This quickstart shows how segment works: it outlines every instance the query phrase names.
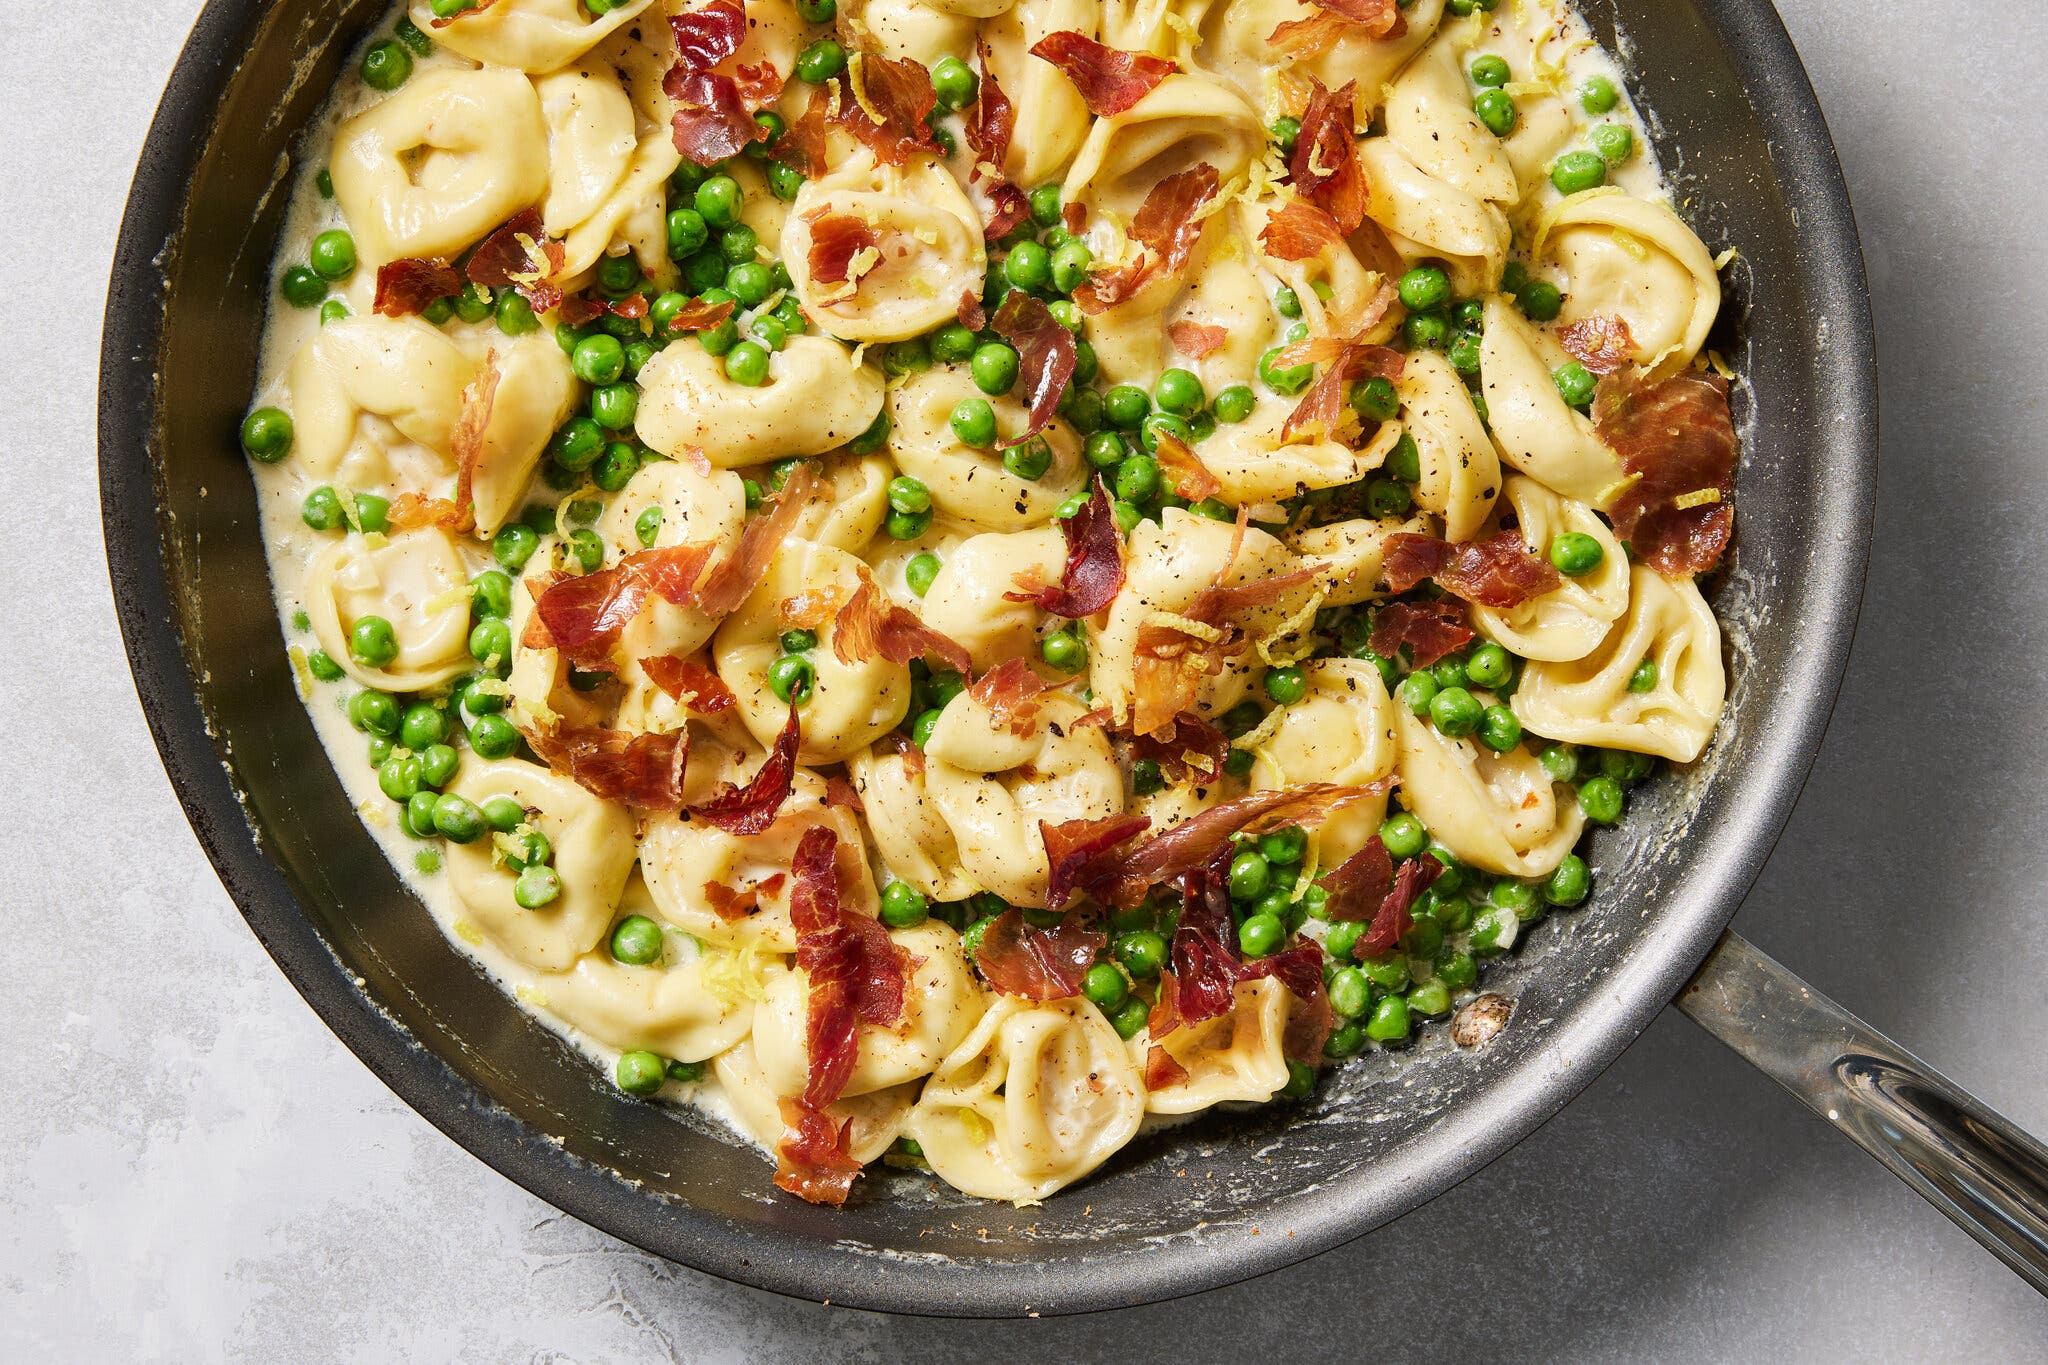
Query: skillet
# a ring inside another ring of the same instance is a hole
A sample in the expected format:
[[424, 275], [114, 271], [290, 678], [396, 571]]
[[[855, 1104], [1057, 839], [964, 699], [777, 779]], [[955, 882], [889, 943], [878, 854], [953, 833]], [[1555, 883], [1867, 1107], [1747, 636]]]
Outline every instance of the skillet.
[[1859, 244], [1829, 134], [1791, 42], [1767, 0], [1596, 0], [1582, 7], [1602, 43], [1618, 53], [1684, 212], [1705, 241], [1737, 250], [1714, 343], [1742, 374], [1736, 413], [1744, 440], [1736, 562], [1706, 587], [1730, 639], [1732, 690], [1717, 740], [1699, 764], [1639, 788], [1624, 827], [1595, 835], [1596, 896], [1490, 970], [1486, 986], [1516, 1000], [1510, 1026], [1481, 1050], [1459, 1051], [1440, 1028], [1405, 1054], [1378, 1053], [1336, 1071], [1308, 1103], [1206, 1118], [1138, 1141], [1091, 1179], [1027, 1210], [967, 1201], [910, 1174], [872, 1174], [844, 1212], [779, 1197], [757, 1152], [671, 1111], [629, 1099], [450, 947], [360, 826], [292, 690], [236, 432], [250, 390], [296, 141], [384, 0], [208, 0], [161, 102], [128, 203], [109, 290], [102, 353], [99, 460], [108, 561], [132, 671], [162, 759], [200, 841], [263, 946], [340, 1039], [415, 1109], [503, 1175], [589, 1223], [665, 1257], [751, 1286], [868, 1309], [965, 1316], [1082, 1312], [1184, 1295], [1267, 1272], [1350, 1240], [1425, 1202], [1504, 1152], [1581, 1092], [1671, 1000], [1836, 1123], [2044, 1292], [2048, 1286], [2048, 1151], [1724, 929], [1780, 833], [1822, 737], [1849, 650], [1868, 551], [1876, 465], [1876, 366]]

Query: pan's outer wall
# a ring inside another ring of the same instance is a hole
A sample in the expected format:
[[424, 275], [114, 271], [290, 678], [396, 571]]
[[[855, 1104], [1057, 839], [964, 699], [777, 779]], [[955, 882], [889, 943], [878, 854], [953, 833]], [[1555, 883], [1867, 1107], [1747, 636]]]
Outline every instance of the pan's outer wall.
[[1488, 978], [1519, 1001], [1512, 1027], [1477, 1056], [1435, 1038], [1404, 1057], [1372, 1057], [1295, 1111], [1218, 1115], [1151, 1140], [1037, 1210], [970, 1203], [908, 1176], [879, 1179], [840, 1214], [773, 1195], [760, 1156], [619, 1094], [452, 951], [359, 827], [292, 693], [235, 431], [250, 388], [293, 142], [382, 0], [212, 0], [203, 11], [158, 112], [128, 205], [107, 303], [100, 412], [102, 498], [110, 568], [133, 673], [165, 765], [202, 843], [264, 947], [339, 1037], [416, 1110], [510, 1179], [587, 1222], [691, 1267], [780, 1292], [880, 1310], [971, 1316], [1090, 1311], [1188, 1294], [1278, 1268], [1372, 1230], [1470, 1175], [1556, 1112], [1632, 1041], [1704, 957], [1769, 853], [1818, 746], [1846, 659], [1867, 555], [1877, 445], [1874, 353], [1853, 218], [1825, 126], [1789, 38], [1764, 0], [1589, 6], [1604, 42], [1623, 15], [1633, 94], [1653, 113], [1657, 146], [1702, 237], [1739, 250], [1718, 346], [1743, 369], [1740, 564], [1713, 588], [1717, 607], [1734, 620], [1730, 718], [1702, 771], [1639, 791], [1627, 830], [1596, 845], [1600, 894]]

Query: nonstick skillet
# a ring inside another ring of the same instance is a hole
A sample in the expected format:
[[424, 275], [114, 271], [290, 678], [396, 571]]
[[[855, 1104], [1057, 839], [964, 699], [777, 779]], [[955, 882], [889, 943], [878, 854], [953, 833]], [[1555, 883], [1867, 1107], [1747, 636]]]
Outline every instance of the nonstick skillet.
[[247, 920], [288, 977], [339, 1037], [417, 1111], [513, 1181], [589, 1223], [673, 1260], [740, 1282], [851, 1306], [953, 1316], [1075, 1312], [1148, 1302], [1241, 1280], [1336, 1246], [1416, 1207], [1489, 1162], [1579, 1094], [1670, 1000], [1819, 1110], [2037, 1286], [2048, 1291], [2048, 1152], [1724, 929], [1782, 829], [1826, 726], [1853, 634], [1870, 534], [1877, 440], [1874, 343], [1855, 224], [1825, 124], [1791, 42], [1767, 0], [1594, 0], [1585, 10], [1602, 42], [1628, 59], [1628, 83], [1687, 214], [1704, 240], [1738, 251], [1715, 345], [1742, 373], [1736, 408], [1744, 439], [1735, 563], [1707, 586], [1730, 639], [1732, 691], [1716, 741], [1699, 764], [1640, 788], [1625, 828], [1596, 834], [1597, 895], [1491, 970], [1487, 986], [1516, 1000], [1509, 1026], [1483, 1049], [1460, 1051], [1438, 1030], [1413, 1050], [1349, 1064], [1305, 1104], [1208, 1117], [1135, 1144], [1087, 1182], [1026, 1210], [934, 1193], [928, 1178], [871, 1175], [844, 1212], [777, 1196], [759, 1154], [665, 1109], [627, 1098], [452, 949], [361, 827], [293, 693], [236, 430], [253, 383], [269, 275], [299, 135], [384, 0], [209, 0], [170, 80], [135, 178], [111, 280], [103, 341], [100, 428], [103, 515], [111, 574], [133, 673], [161, 755], [198, 837]]

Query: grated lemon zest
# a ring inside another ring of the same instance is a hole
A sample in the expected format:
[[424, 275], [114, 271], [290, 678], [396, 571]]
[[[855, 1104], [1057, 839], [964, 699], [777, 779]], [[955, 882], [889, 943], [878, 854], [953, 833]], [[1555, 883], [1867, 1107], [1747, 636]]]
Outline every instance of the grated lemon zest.
[[1642, 473], [1632, 473], [1600, 490], [1595, 496], [1593, 505], [1597, 508], [1605, 508], [1642, 479]]
[[864, 75], [865, 53], [857, 51], [851, 55], [848, 64], [848, 83], [857, 105], [876, 127], [886, 126], [887, 119], [869, 100], [866, 93]]
[[1716, 504], [1721, 501], [1721, 494], [1717, 488], [1709, 487], [1696, 490], [1680, 495], [1674, 499], [1674, 507], [1680, 510], [1686, 510], [1691, 508]]
[[1201, 622], [1180, 614], [1159, 610], [1147, 612], [1142, 624], [1169, 628], [1207, 643], [1218, 643], [1225, 637], [1220, 627]]
[[750, 938], [735, 952], [705, 952], [701, 958], [700, 981], [707, 991], [729, 1005], [737, 1006], [749, 1002], [757, 1002], [767, 999], [758, 938]]
[[1732, 246], [1727, 248], [1714, 258], [1713, 265], [1716, 271], [1724, 269], [1738, 258], [1738, 250]]
[[288, 647], [288, 655], [294, 678], [294, 686], [296, 694], [302, 703], [309, 701], [312, 695], [312, 687], [313, 681], [304, 648], [296, 644]]
[[985, 1144], [993, 1138], [994, 1134], [993, 1128], [979, 1112], [971, 1108], [961, 1107], [958, 1112], [962, 1126], [968, 1134], [970, 1140], [978, 1144]]
[[855, 346], [851, 356], [851, 364], [857, 368], [864, 362], [864, 356], [868, 344], [864, 341]]
[[1182, 65], [1186, 65], [1194, 50], [1200, 46], [1202, 39], [1199, 31], [1194, 24], [1176, 11], [1169, 9], [1164, 16], [1165, 24], [1187, 45], [1182, 54]]
[[1718, 351], [1710, 350], [1706, 353], [1706, 364], [1724, 379], [1732, 381], [1737, 378], [1736, 373]]
[[464, 584], [452, 587], [428, 599], [424, 605], [428, 613], [438, 613], [468, 600], [471, 596], [473, 589], [468, 585]]
[[530, 986], [522, 985], [515, 988], [515, 997], [521, 1003], [531, 1008], [546, 1009], [550, 1006], [548, 998], [543, 992]]
[[1612, 238], [1616, 246], [1639, 263], [1648, 261], [1650, 257], [1650, 250], [1639, 238], [1623, 230], [1615, 229], [1612, 233]]
[[452, 926], [455, 934], [466, 943], [474, 947], [481, 947], [484, 941], [484, 935], [474, 923], [466, 919], [457, 919]]
[[386, 811], [381, 803], [366, 800], [356, 807], [359, 817], [368, 825], [381, 828], [389, 823]]
[[515, 284], [534, 284], [546, 279], [549, 273], [549, 260], [543, 247], [530, 234], [515, 233], [515, 239], [532, 270], [528, 272], [507, 271], [508, 279]]
[[1509, 82], [1501, 87], [1510, 96], [1516, 98], [1524, 98], [1549, 95], [1553, 92], [1549, 83], [1544, 81], [1518, 80]]

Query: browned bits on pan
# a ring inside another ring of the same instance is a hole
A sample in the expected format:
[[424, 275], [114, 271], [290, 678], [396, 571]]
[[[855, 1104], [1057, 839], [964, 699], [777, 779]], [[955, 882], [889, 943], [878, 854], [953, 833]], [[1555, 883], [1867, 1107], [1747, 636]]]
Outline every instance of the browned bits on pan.
[[1507, 997], [1492, 992], [1479, 996], [1460, 1009], [1452, 1021], [1449, 1035], [1459, 1048], [1475, 1048], [1489, 1041], [1505, 1027], [1515, 1003]]

